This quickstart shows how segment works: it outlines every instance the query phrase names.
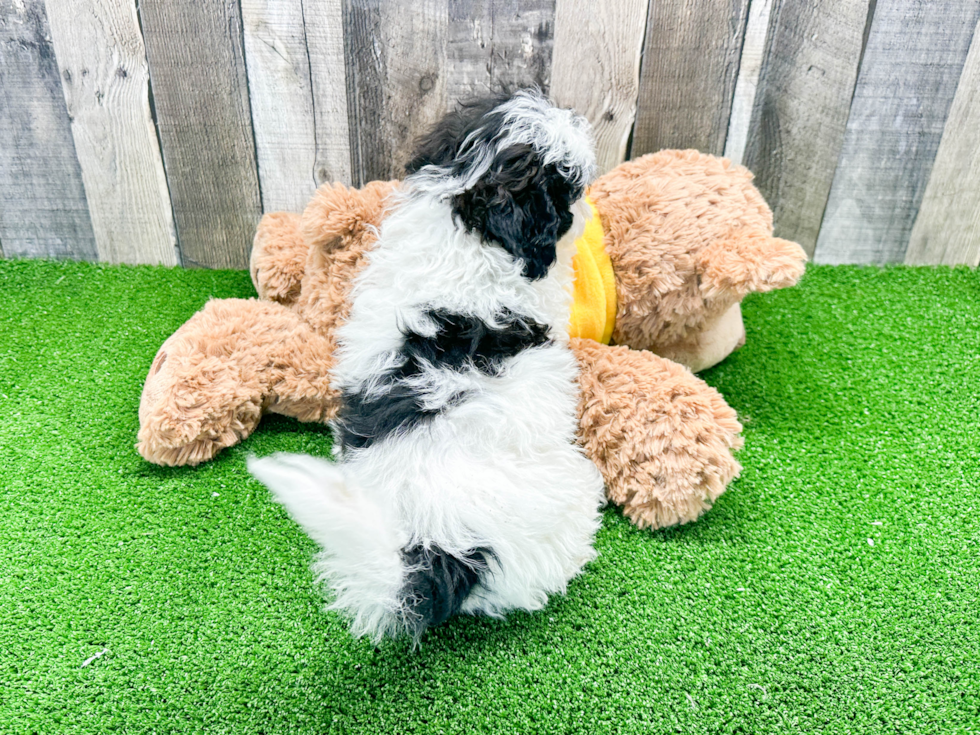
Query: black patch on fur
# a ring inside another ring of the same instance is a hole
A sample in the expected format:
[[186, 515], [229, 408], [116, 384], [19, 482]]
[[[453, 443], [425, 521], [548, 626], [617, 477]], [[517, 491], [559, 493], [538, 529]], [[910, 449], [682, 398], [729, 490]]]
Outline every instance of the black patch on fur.
[[409, 386], [395, 382], [382, 395], [375, 397], [366, 397], [360, 393], [342, 392], [341, 398], [343, 403], [336, 421], [337, 434], [342, 447], [346, 449], [360, 449], [365, 448], [394, 434], [411, 429], [438, 415], [445, 407], [436, 410], [425, 408], [420, 396]]
[[458, 557], [447, 553], [435, 545], [428, 547], [418, 544], [402, 550], [403, 563], [411, 569], [401, 591], [407, 610], [413, 613], [408, 623], [416, 639], [428, 628], [441, 625], [458, 612], [473, 586], [479, 582], [480, 575], [488, 570], [488, 560], [494, 556], [489, 548], [478, 548]]
[[529, 146], [514, 146], [499, 152], [488, 173], [470, 189], [454, 197], [452, 203], [453, 213], [469, 230], [478, 232], [484, 240], [498, 244], [516, 259], [522, 260], [522, 275], [533, 280], [544, 277], [557, 258], [556, 242], [572, 227], [573, 215], [569, 208], [582, 194], [582, 188], [572, 185], [553, 163], [543, 167], [539, 155]]
[[435, 337], [426, 337], [411, 331], [407, 332], [403, 349], [408, 359], [407, 365], [418, 366], [424, 363], [459, 370], [472, 366], [487, 375], [498, 375], [505, 359], [516, 356], [525, 350], [545, 344], [549, 341], [547, 326], [530, 318], [518, 316], [509, 310], [502, 310], [496, 319], [497, 325], [493, 326], [474, 315], [461, 314], [442, 309], [426, 311], [426, 316], [437, 326]]
[[[554, 164], [544, 165], [541, 154], [528, 145], [515, 145], [497, 151], [486, 174], [468, 190], [451, 199], [453, 214], [469, 231], [478, 233], [484, 241], [499, 245], [521, 262], [523, 275], [532, 280], [544, 277], [555, 261], [557, 241], [568, 231], [573, 219], [570, 207], [583, 193], [582, 187], [570, 180]], [[509, 95], [498, 95], [462, 104], [443, 118], [432, 131], [417, 142], [415, 154], [405, 169], [411, 175], [428, 165], [444, 167], [448, 176], [461, 176], [475, 165], [479, 154], [504, 133], [504, 115], [494, 110], [509, 99]], [[462, 142], [473, 135], [473, 143], [461, 152]]]
[[436, 333], [431, 337], [409, 330], [404, 333], [404, 341], [400, 351], [404, 362], [381, 378], [382, 392], [368, 397], [360, 393], [342, 393], [343, 404], [335, 423], [339, 440], [344, 448], [365, 448], [396, 433], [409, 430], [424, 423], [464, 399], [465, 395], [457, 395], [449, 403], [438, 408], [426, 408], [422, 398], [408, 381], [418, 377], [426, 365], [461, 371], [472, 367], [487, 375], [499, 375], [505, 360], [522, 352], [549, 342], [548, 327], [532, 319], [519, 316], [508, 310], [502, 310], [493, 326], [473, 315], [460, 314], [441, 309], [432, 309], [424, 313], [436, 325]]

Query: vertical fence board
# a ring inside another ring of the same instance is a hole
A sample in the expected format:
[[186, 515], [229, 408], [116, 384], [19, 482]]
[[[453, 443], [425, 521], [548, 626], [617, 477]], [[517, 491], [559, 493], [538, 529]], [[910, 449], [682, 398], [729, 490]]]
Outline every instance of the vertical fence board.
[[734, 93], [727, 137], [725, 143], [724, 156], [738, 164], [742, 163], [749, 132], [749, 127], [760, 74], [772, 7], [775, 0], [751, 0], [749, 8], [743, 45]]
[[46, 257], [96, 260], [97, 254], [80, 168], [75, 150], [45, 10], [42, 0], [22, 0], [16, 3], [2, 0], [0, 4], [0, 236], [6, 257]]
[[647, 0], [627, 0], [596, 6], [587, 0], [558, 0], [556, 4], [555, 35], [551, 89], [551, 95], [557, 104], [574, 108], [589, 118], [595, 130], [600, 173], [607, 171], [625, 159], [629, 137], [636, 116], [640, 65]]
[[778, 0], [771, 13], [769, 33], [743, 162], [756, 174], [756, 183], [773, 209], [777, 235], [800, 243], [809, 255], [813, 253], [844, 136], [850, 101], [856, 81], [868, 11], [868, 0], [830, 0], [816, 5], [807, 0]]
[[977, 0], [878, 0], [853, 100], [844, 141], [814, 257], [818, 263], [875, 263], [902, 262], [947, 117], [980, 12]]
[[301, 0], [242, 0], [245, 52], [263, 207], [264, 211], [285, 210], [302, 211], [318, 185], [327, 181], [350, 182], [350, 164], [341, 6], [340, 0], [305, 3]]
[[182, 261], [188, 266], [246, 268], [251, 244], [261, 210], [243, 52], [241, 17], [237, 0], [141, 0], [140, 10], [165, 166], [171, 194]]
[[303, 13], [312, 87], [316, 141], [316, 156], [314, 164], [314, 178], [317, 185], [329, 182], [339, 182], [349, 185], [352, 179], [351, 142], [349, 123], [342, 0], [303, 0]]
[[47, 9], [65, 98], [91, 216], [100, 261], [112, 263], [146, 263], [172, 265], [178, 264], [170, 199], [158, 143], [149, 108], [147, 65], [134, 2], [126, 0], [48, 0]]
[[447, 45], [447, 95], [450, 102], [503, 89], [515, 89], [535, 86], [547, 93], [550, 86], [552, 52], [554, 32], [555, 0], [449, 0], [448, 11], [449, 16]]
[[652, 0], [650, 4], [640, 77], [638, 110], [630, 155], [635, 156], [664, 148], [693, 148], [719, 155], [724, 150], [747, 16], [748, 0]]
[[375, 0], [344, 0], [344, 34], [347, 63], [347, 92], [351, 134], [352, 178], [357, 186], [373, 180], [402, 177], [415, 138], [438, 120], [447, 110], [446, 46], [448, 18], [448, 0], [419, 0], [414, 3], [379, 3]]
[[950, 111], [925, 193], [912, 232], [905, 260], [906, 264], [959, 264], [980, 265], [980, 24], [974, 32], [971, 46]]
[[304, 24], [302, 0], [241, 0], [245, 55], [263, 210], [268, 211], [282, 210], [301, 211], [315, 190], [316, 137], [312, 85]]

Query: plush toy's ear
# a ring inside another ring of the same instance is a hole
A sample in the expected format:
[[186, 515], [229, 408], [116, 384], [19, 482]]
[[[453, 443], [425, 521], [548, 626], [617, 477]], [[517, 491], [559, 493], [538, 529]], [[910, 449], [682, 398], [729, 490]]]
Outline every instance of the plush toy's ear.
[[801, 246], [794, 242], [754, 232], [736, 230], [728, 238], [717, 241], [700, 251], [698, 258], [698, 270], [701, 294], [705, 298], [729, 296], [739, 300], [747, 294], [753, 292], [762, 292], [796, 285], [803, 274], [807, 257]]

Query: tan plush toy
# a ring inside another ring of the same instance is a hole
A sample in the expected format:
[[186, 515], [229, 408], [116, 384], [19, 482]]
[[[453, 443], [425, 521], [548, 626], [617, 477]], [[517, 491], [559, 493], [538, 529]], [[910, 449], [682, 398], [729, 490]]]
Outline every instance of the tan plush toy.
[[[695, 520], [713, 503], [740, 469], [731, 452], [742, 444], [737, 416], [718, 393], [690, 373], [717, 363], [745, 340], [738, 304], [746, 294], [794, 285], [801, 276], [806, 257], [799, 245], [772, 236], [772, 216], [746, 169], [694, 151], [665, 151], [624, 163], [596, 181], [587, 194], [599, 216], [593, 250], [578, 246], [573, 331], [618, 345], [577, 337], [570, 342], [580, 366], [580, 442], [605, 477], [608, 498], [640, 527], [662, 527]], [[336, 328], [347, 316], [349, 290], [383, 218], [386, 198], [398, 182], [375, 182], [357, 190], [338, 185], [320, 187], [302, 216], [284, 213], [266, 214], [259, 226], [252, 252], [251, 273], [260, 300], [212, 300], [163, 344], [152, 364], [141, 400], [138, 450], [148, 461], [167, 465], [196, 465], [250, 435], [265, 412], [289, 415], [303, 421], [329, 421], [338, 409], [338, 395], [329, 387]]]

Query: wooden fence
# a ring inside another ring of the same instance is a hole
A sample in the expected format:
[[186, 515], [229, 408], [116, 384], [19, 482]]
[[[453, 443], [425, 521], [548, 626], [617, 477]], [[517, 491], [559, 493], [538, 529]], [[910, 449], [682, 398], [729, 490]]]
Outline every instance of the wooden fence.
[[746, 163], [775, 211], [777, 234], [801, 242], [818, 263], [972, 263], [980, 257], [980, 0], [372, 0], [0, 0], [0, 254], [10, 257], [44, 257], [243, 268], [261, 211], [301, 210], [318, 184], [334, 180], [355, 184], [399, 176], [410, 142], [457, 99], [501, 85], [537, 84], [557, 101], [586, 113], [596, 128], [601, 167], [662, 148], [696, 148]]

